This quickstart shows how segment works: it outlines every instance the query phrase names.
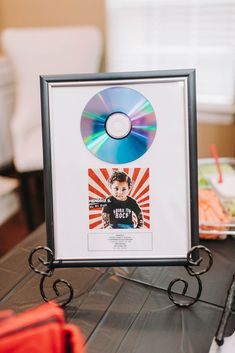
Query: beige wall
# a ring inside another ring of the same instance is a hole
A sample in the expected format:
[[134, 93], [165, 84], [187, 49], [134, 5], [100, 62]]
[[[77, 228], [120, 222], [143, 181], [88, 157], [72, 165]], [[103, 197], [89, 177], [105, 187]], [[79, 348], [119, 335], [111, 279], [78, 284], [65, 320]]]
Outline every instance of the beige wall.
[[[2, 0], [0, 0], [0, 30], [2, 30], [3, 26], [3, 15], [2, 4]], [[1, 51], [1, 44], [0, 46], [0, 53]]]
[[[93, 24], [98, 26], [102, 30], [105, 39], [105, 0], [0, 0], [0, 29], [8, 27], [47, 26], [64, 25]], [[210, 157], [210, 143], [216, 143], [220, 156], [235, 156], [235, 125], [230, 126], [198, 124], [198, 151], [199, 157]], [[105, 70], [105, 62], [103, 62], [102, 69]]]
[[219, 156], [224, 157], [228, 156], [235, 157], [235, 124], [226, 126], [227, 125], [198, 124], [198, 153], [199, 157], [211, 157], [210, 150], [210, 144], [216, 144]]
[[1, 16], [0, 18], [2, 27], [13, 26], [13, 27], [40, 26], [66, 25], [87, 24], [94, 24], [100, 27], [104, 32], [104, 7], [105, 5], [104, 0], [0, 0], [0, 10]]
[[[101, 30], [105, 38], [105, 0], [0, 0], [0, 30], [7, 27], [29, 27], [46, 26], [69, 25], [75, 25], [92, 24], [98, 26]], [[101, 67], [104, 67], [104, 62]]]

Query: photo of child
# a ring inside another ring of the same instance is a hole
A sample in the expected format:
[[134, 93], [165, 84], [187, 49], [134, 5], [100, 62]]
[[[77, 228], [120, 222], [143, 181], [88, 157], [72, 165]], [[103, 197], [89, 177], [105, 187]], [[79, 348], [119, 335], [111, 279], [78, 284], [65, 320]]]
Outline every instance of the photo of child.
[[149, 168], [100, 168], [98, 169], [88, 169], [88, 184], [89, 206], [89, 229], [144, 229], [150, 229], [150, 214], [149, 191]]
[[136, 201], [128, 195], [130, 191], [132, 184], [131, 178], [123, 171], [119, 171], [114, 171], [109, 180], [109, 187], [112, 195], [106, 199], [107, 204], [103, 207], [102, 216], [103, 224], [104, 228], [122, 228], [120, 229], [134, 228], [133, 213], [134, 213], [137, 219], [137, 223], [136, 228], [143, 228], [143, 218], [141, 209]]

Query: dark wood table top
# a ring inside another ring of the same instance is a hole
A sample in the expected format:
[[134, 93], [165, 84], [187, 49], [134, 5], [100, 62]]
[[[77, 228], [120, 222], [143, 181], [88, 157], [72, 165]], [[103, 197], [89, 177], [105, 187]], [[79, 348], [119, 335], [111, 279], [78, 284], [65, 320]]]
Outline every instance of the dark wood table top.
[[[188, 296], [194, 296], [197, 290], [196, 278], [190, 278], [183, 267], [146, 267], [124, 268], [79, 268], [55, 269], [52, 279], [46, 280], [45, 287], [49, 298], [54, 299], [55, 295], [52, 290], [52, 283], [57, 278], [63, 278], [69, 281], [74, 289], [74, 299], [65, 307], [65, 314], [68, 321], [79, 325], [87, 340], [87, 349], [89, 353], [151, 353], [155, 352], [164, 353], [190, 352], [201, 353], [208, 352], [220, 320], [228, 289], [235, 271], [235, 239], [231, 238], [223, 241], [204, 241], [203, 245], [207, 246], [213, 253], [214, 263], [210, 271], [201, 276], [203, 287], [201, 298], [197, 303], [189, 308], [178, 308], [169, 300], [166, 289], [172, 279], [180, 277], [186, 279], [189, 283], [189, 289]], [[45, 227], [41, 226], [10, 252], [0, 259], [0, 310], [8, 308], [21, 312], [43, 302], [39, 288], [40, 277], [31, 270], [28, 264], [29, 252], [37, 246], [46, 244]], [[232, 312], [225, 335], [229, 335], [235, 330], [235, 312]]]

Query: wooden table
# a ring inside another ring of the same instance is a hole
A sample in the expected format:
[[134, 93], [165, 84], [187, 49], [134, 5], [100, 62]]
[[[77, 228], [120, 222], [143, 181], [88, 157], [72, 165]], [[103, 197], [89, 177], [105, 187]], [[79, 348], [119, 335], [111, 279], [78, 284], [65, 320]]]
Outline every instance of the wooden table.
[[[89, 353], [151, 353], [155, 352], [164, 353], [207, 353], [217, 328], [220, 319], [228, 288], [235, 270], [235, 239], [228, 239], [224, 241], [204, 241], [203, 245], [207, 246], [213, 252], [214, 264], [210, 271], [201, 277], [203, 284], [203, 290], [200, 300], [194, 305], [189, 308], [178, 308], [169, 300], [166, 290], [171, 280], [175, 278], [182, 277], [189, 281], [189, 296], [194, 296], [197, 286], [194, 278], [189, 278], [184, 268], [178, 267], [147, 267], [125, 268], [86, 268], [56, 269], [52, 278], [63, 278], [69, 281], [74, 289], [74, 298], [65, 309], [65, 314], [68, 321], [78, 324], [87, 339], [87, 348]], [[41, 226], [10, 252], [0, 260], [0, 309], [12, 308], [15, 312], [20, 312], [42, 303], [39, 287], [40, 276], [36, 275], [29, 267], [28, 258], [30, 251], [39, 245], [46, 245], [45, 227]], [[233, 312], [225, 335], [229, 335], [235, 330], [235, 312]], [[51, 283], [47, 283], [46, 289], [50, 291]], [[49, 292], [50, 300], [55, 294]]]

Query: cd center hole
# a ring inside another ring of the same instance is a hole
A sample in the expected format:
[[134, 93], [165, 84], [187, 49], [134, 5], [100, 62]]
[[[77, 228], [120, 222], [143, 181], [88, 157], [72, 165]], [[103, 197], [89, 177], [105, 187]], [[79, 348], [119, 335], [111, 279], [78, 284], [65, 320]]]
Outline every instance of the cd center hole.
[[107, 118], [106, 123], [106, 130], [109, 135], [114, 138], [118, 139], [126, 137], [130, 132], [131, 128], [131, 122], [129, 118], [126, 114], [117, 112], [112, 114]]

